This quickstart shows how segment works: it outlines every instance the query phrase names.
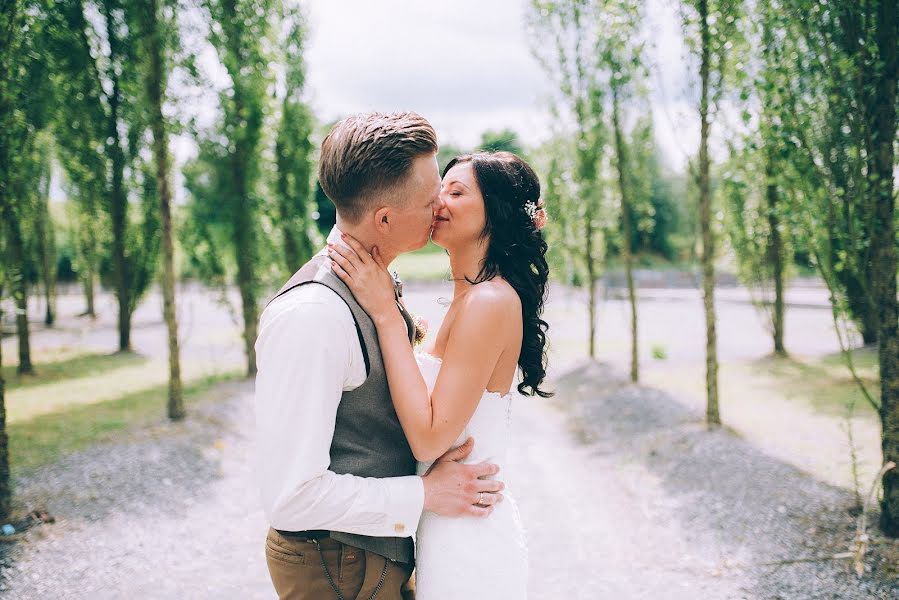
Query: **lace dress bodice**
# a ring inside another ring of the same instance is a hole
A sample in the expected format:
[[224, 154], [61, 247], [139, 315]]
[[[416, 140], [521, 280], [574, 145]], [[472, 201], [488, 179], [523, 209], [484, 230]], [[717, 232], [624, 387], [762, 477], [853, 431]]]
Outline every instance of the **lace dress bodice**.
[[[428, 513], [423, 513], [416, 536], [416, 600], [458, 600], [464, 598], [489, 598], [493, 600], [525, 600], [527, 596], [528, 562], [526, 541], [517, 505], [507, 486], [503, 499], [486, 518], [464, 517], [450, 518]], [[510, 442], [512, 401], [516, 394], [502, 394], [485, 390], [473, 415], [453, 446], [458, 446], [470, 436], [474, 438], [474, 449], [464, 462], [471, 464], [487, 461], [499, 465], [501, 479], [507, 465]], [[416, 358], [429, 392], [433, 391], [442, 363], [441, 359], [420, 351]], [[432, 463], [418, 463], [418, 474], [424, 474]]]
[[[501, 472], [507, 463], [511, 422], [512, 393], [502, 394], [485, 390], [475, 411], [468, 423], [451, 447], [458, 447], [469, 437], [473, 437], [475, 441], [473, 452], [463, 461], [468, 464], [487, 462], [499, 465]], [[426, 352], [418, 352], [416, 358], [427, 386], [429, 394], [433, 392], [439, 370], [442, 364], [442, 360]], [[424, 474], [432, 462], [418, 464], [418, 474]]]

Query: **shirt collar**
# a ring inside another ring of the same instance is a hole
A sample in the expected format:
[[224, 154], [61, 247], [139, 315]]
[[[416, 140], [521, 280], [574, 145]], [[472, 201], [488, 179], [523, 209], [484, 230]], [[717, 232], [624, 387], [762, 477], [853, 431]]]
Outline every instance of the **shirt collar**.
[[[351, 247], [341, 238], [342, 232], [335, 223], [327, 237], [327, 242], [349, 248]], [[394, 280], [397, 291], [401, 296], [402, 287], [397, 287], [397, 284], [402, 285], [398, 280], [398, 276], [394, 270], [390, 272]], [[327, 254], [327, 247], [326, 247], [318, 254]]]
[[[326, 238], [326, 242], [348, 248], [351, 247], [341, 238], [342, 232], [336, 225], [334, 225]], [[327, 245], [318, 252], [318, 255], [327, 255]]]
[[350, 246], [340, 237], [343, 233], [335, 224], [332, 228], [327, 237], [327, 242], [336, 245], [340, 245], [346, 247]]

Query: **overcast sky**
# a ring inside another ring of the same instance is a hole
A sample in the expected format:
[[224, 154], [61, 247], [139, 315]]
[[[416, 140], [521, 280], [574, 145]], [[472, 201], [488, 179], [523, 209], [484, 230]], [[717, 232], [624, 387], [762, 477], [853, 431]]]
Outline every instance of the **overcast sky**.
[[[310, 98], [317, 115], [326, 121], [357, 111], [414, 109], [433, 122], [442, 141], [468, 147], [477, 143], [483, 130], [512, 127], [528, 145], [549, 137], [548, 97], [553, 91], [532, 52], [525, 28], [525, 14], [530, 0], [465, 0], [421, 2], [396, 0], [360, 1], [314, 0], [307, 3], [312, 35], [307, 53]], [[694, 152], [699, 133], [694, 109], [684, 100], [686, 79], [679, 21], [673, 0], [650, 0], [646, 30], [653, 43], [648, 56], [653, 65], [652, 104], [658, 141], [672, 166], [682, 169], [687, 152]]]
[[311, 41], [307, 55], [309, 82], [315, 111], [325, 120], [356, 111], [413, 109], [432, 121], [442, 139], [466, 146], [475, 145], [484, 129], [512, 127], [528, 142], [536, 142], [549, 126], [543, 100], [549, 90], [544, 77], [530, 52], [524, 29], [525, 2], [517, 0], [418, 2], [392, 0], [375, 2], [321, 1], [310, 2]]

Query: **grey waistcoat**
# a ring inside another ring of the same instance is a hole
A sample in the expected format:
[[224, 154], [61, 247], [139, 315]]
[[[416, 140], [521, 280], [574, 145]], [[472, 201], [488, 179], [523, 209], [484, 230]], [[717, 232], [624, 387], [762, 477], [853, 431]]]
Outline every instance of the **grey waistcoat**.
[[[336, 473], [378, 478], [416, 475], [416, 462], [393, 407], [375, 325], [369, 316], [356, 301], [350, 290], [331, 270], [329, 258], [317, 255], [293, 275], [272, 300], [296, 287], [312, 283], [322, 284], [336, 292], [349, 308], [354, 319], [366, 366], [367, 378], [358, 388], [343, 392], [337, 411], [334, 434], [330, 450], [330, 470]], [[334, 531], [330, 536], [341, 542], [374, 552], [395, 561], [414, 565], [414, 545], [411, 537], [370, 537]], [[414, 327], [411, 316], [396, 302], [410, 332], [410, 344], [414, 338]]]

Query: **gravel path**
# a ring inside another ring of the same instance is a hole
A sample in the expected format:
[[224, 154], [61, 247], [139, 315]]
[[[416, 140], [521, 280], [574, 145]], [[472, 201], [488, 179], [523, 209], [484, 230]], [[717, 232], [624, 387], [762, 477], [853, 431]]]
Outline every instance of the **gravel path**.
[[[557, 396], [552, 401], [526, 400], [516, 405], [513, 461], [505, 475], [520, 504], [530, 543], [532, 599], [699, 600], [738, 599], [899, 598], [899, 580], [887, 581], [882, 558], [887, 551], [899, 565], [899, 545], [874, 550], [867, 561], [873, 570], [859, 582], [842, 561], [759, 567], [759, 563], [846, 551], [853, 534], [850, 493], [827, 485], [755, 448], [728, 430], [706, 432], [699, 413], [660, 391], [628, 385], [613, 369], [588, 362], [562, 373], [560, 360], [554, 362]], [[250, 468], [253, 449], [252, 381], [220, 385], [194, 407], [187, 422], [172, 425], [164, 421], [122, 435], [118, 441], [83, 450], [15, 482], [18, 509], [47, 508], [58, 522], [33, 528], [19, 544], [0, 544], [0, 597], [17, 599], [222, 598], [274, 598], [261, 548], [267, 526], [259, 506]], [[205, 293], [187, 294], [181, 306], [192, 355], [241, 364], [233, 318]], [[74, 323], [75, 305], [62, 307], [60, 328], [35, 332], [34, 347], [109, 348], [115, 333], [110, 316], [91, 324]], [[155, 295], [138, 310], [135, 347], [149, 357], [165, 356], [165, 335]], [[450, 293], [447, 285], [411, 288], [410, 307], [436, 327], [444, 311], [433, 298]], [[553, 340], [561, 347], [580, 332], [580, 321], [562, 296], [556, 300]], [[690, 362], [693, 353], [667, 340], [674, 359]], [[606, 303], [607, 338], [617, 323], [614, 303]], [[728, 322], [753, 324], [751, 308], [744, 307]], [[644, 314], [669, 314], [679, 304], [649, 305]], [[818, 310], [796, 311], [792, 319], [823, 319]], [[764, 352], [765, 335], [742, 332], [741, 344], [751, 337]], [[691, 313], [684, 307], [675, 322], [687, 321]], [[809, 340], [815, 348], [826, 347], [826, 339]]]
[[[847, 561], [823, 561], [767, 566], [763, 563], [846, 552], [854, 535], [855, 519], [850, 513], [852, 495], [843, 489], [823, 484], [803, 472], [764, 453], [726, 429], [707, 432], [701, 415], [658, 391], [632, 385], [615, 372], [595, 363], [585, 363], [559, 378], [556, 406], [563, 407], [571, 432], [579, 439], [594, 482], [603, 480], [613, 502], [611, 511], [601, 496], [590, 520], [578, 515], [569, 528], [584, 531], [581, 522], [592, 528], [598, 519], [615, 537], [604, 537], [589, 547], [603, 554], [601, 562], [609, 561], [607, 581], [623, 583], [610, 598], [887, 599], [899, 598], [899, 580], [894, 573], [899, 556], [899, 543], [868, 553], [869, 573], [860, 580], [849, 573]], [[885, 554], [891, 555], [892, 577], [885, 562]], [[578, 494], [575, 504], [591, 500]]]
[[[853, 533], [847, 492], [824, 485], [759, 452], [726, 430], [707, 433], [696, 415], [659, 392], [623, 384], [609, 369], [589, 363], [561, 377], [553, 403], [523, 402], [516, 409], [515, 454], [506, 478], [519, 499], [531, 550], [531, 599], [576, 599], [897, 598], [899, 583], [880, 581], [878, 557], [873, 557], [874, 572], [859, 583], [840, 562], [747, 568], [742, 565], [844, 550]], [[84, 450], [17, 482], [20, 504], [46, 507], [59, 521], [30, 530], [24, 541], [5, 549], [2, 573], [4, 597], [77, 599], [136, 598], [273, 598], [261, 548], [266, 528], [249, 471], [252, 448], [252, 382], [221, 385], [200, 402], [186, 422], [172, 426], [164, 423], [131, 432], [119, 442]]]
[[209, 391], [209, 399], [192, 408], [188, 420], [174, 425], [161, 421], [157, 425], [127, 433], [119, 443], [101, 445], [82, 451], [17, 482], [17, 501], [27, 507], [44, 506], [57, 518], [56, 524], [36, 526], [4, 559], [2, 582], [8, 597], [26, 599], [107, 599], [272, 598], [262, 545], [267, 527], [256, 497], [250, 470], [252, 419], [252, 382], [227, 383]]

